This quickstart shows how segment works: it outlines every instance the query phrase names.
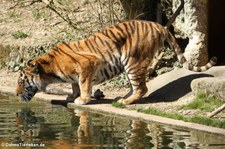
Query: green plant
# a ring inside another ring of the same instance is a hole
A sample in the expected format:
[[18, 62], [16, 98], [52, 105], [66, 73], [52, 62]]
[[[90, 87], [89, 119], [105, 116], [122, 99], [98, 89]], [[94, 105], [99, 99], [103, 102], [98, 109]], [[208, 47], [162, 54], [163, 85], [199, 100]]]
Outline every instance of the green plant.
[[212, 111], [217, 107], [221, 106], [224, 103], [218, 99], [214, 96], [207, 95], [207, 94], [203, 92], [199, 92], [199, 94], [198, 92], [195, 100], [194, 100], [190, 103], [179, 108], [182, 109], [200, 109], [202, 111], [208, 112]]
[[29, 36], [28, 33], [26, 33], [22, 31], [17, 31], [13, 33], [12, 32], [12, 36], [17, 39], [22, 38], [27, 38]]
[[149, 108], [145, 109], [141, 108], [137, 110], [137, 111], [148, 114], [151, 114], [164, 117], [170, 118], [178, 120], [181, 120], [186, 122], [190, 122], [206, 125], [215, 127], [224, 128], [225, 128], [225, 120], [216, 120], [209, 118], [201, 116], [196, 115], [189, 117], [184, 116], [179, 114], [173, 113], [167, 113], [153, 108]]
[[136, 110], [139, 112], [142, 112], [143, 113], [156, 115], [169, 118], [180, 120], [187, 121], [187, 118], [179, 114], [173, 113], [167, 113], [153, 108], [149, 108], [145, 109], [141, 108]]
[[112, 102], [112, 106], [114, 107], [121, 108], [125, 108], [126, 106], [122, 103], [116, 102]]
[[201, 116], [196, 116], [198, 115], [190, 117], [189, 121], [192, 122], [205, 125], [210, 126], [216, 127], [225, 128], [225, 122], [224, 120], [220, 121], [221, 120], [216, 120], [209, 118]]

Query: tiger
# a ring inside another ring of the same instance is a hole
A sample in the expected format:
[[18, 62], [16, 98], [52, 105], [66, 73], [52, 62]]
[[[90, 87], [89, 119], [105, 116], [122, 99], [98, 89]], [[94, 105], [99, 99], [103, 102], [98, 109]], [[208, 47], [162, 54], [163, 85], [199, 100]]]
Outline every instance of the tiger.
[[60, 43], [53, 47], [45, 54], [27, 62], [26, 66], [20, 73], [16, 92], [23, 100], [28, 101], [39, 91], [45, 91], [47, 85], [54, 83], [71, 83], [73, 93], [69, 96], [74, 99], [75, 104], [83, 105], [89, 103], [91, 99], [92, 87], [114, 77], [124, 72], [125, 72], [130, 83], [131, 89], [129, 93], [117, 101], [123, 104], [131, 104], [139, 100], [144, 96], [148, 89], [146, 85], [146, 78], [149, 67], [155, 58], [155, 55], [159, 55], [163, 50], [164, 42], [167, 42], [176, 55], [179, 62], [190, 71], [199, 72], [205, 71], [207, 70], [216, 64], [217, 58], [213, 56], [208, 63], [201, 67], [194, 66], [187, 61], [183, 54], [181, 49], [177, 43], [175, 38], [167, 28], [155, 22], [139, 20], [130, 20], [107, 28], [88, 37], [82, 40], [77, 41], [65, 42]]
[[[189, 70], [200, 72], [207, 70], [216, 64], [217, 58], [213, 56], [205, 66], [199, 67], [193, 66], [192, 64], [188, 63], [174, 37], [169, 30], [172, 22], [173, 22], [184, 6], [184, 0], [181, 0], [181, 3], [173, 15], [169, 20], [165, 26], [163, 26], [158, 23], [149, 21], [137, 20], [131, 20], [109, 27], [82, 40], [69, 42], [62, 42], [53, 47], [45, 54], [27, 62], [27, 64], [20, 73], [16, 89], [16, 94], [26, 101], [30, 101], [37, 92], [45, 91], [48, 84], [57, 83], [71, 83], [72, 87], [72, 94], [67, 97], [68, 102], [72, 99], [76, 104], [85, 104], [89, 103], [91, 99], [92, 87], [116, 76], [124, 72], [126, 73], [131, 87], [130, 92], [126, 95], [117, 101], [126, 104], [131, 104], [142, 98], [147, 91], [146, 80], [146, 76], [154, 71], [162, 58], [164, 44], [165, 40], [175, 52], [180, 63]], [[98, 97], [100, 98], [104, 97], [101, 91]]]

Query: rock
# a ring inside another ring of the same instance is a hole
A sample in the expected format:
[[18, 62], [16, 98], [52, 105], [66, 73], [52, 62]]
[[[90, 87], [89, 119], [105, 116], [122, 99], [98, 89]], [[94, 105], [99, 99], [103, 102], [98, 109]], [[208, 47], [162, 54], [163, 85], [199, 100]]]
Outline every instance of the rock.
[[223, 101], [225, 101], [225, 78], [223, 77], [206, 77], [202, 78], [194, 79], [191, 83], [191, 87], [192, 91], [196, 94], [198, 92], [203, 91], [205, 92], [216, 96], [222, 98]]
[[[208, 20], [207, 13], [207, 3], [209, 3], [205, 0], [185, 0], [185, 3], [184, 8], [181, 12], [177, 17], [174, 24], [177, 33], [178, 31], [179, 33], [179, 37], [184, 38], [188, 38], [189, 42], [185, 50], [185, 56], [187, 60], [191, 62], [195, 65], [201, 66], [206, 64], [208, 61], [208, 50], [207, 46], [208, 40], [207, 42], [208, 37], [207, 36], [208, 29], [207, 18]], [[177, 8], [179, 4], [180, 6], [180, 0], [173, 0], [173, 13]]]
[[[195, 72], [189, 71], [183, 68], [181, 69], [174, 70], [164, 74], [160, 75], [152, 80], [146, 83], [147, 87], [148, 87], [148, 91], [145, 96], [147, 100], [149, 100], [152, 102], [157, 101], [157, 102], [161, 101], [166, 102], [175, 101], [179, 99], [184, 99], [188, 101], [190, 100], [189, 97], [193, 96], [192, 90], [193, 92], [197, 91], [197, 88], [190, 87], [195, 83], [191, 81], [196, 80], [203, 78], [206, 79], [212, 79], [216, 80], [217, 78], [221, 80], [221, 82], [218, 81], [218, 84], [214, 84], [215, 88], [219, 87], [222, 82], [225, 84], [225, 76], [224, 78], [225, 70], [225, 66], [215, 66], [210, 69], [204, 72]], [[204, 88], [208, 88], [208, 87], [201, 85], [203, 89]], [[219, 93], [215, 92], [215, 96]], [[222, 93], [222, 88], [221, 91]]]
[[94, 93], [94, 97], [98, 100], [103, 99], [105, 96], [103, 92], [99, 89], [97, 89]]

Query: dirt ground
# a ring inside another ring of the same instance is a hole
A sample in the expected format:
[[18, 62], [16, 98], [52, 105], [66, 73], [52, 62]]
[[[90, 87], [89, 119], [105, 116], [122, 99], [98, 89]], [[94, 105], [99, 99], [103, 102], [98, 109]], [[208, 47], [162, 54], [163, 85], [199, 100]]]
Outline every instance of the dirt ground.
[[[76, 25], [77, 29], [71, 26], [68, 22], [64, 20], [58, 15], [48, 8], [46, 3], [39, 1], [33, 2], [29, 0], [14, 1], [12, 0], [0, 0], [0, 40], [0, 44], [7, 45], [11, 45], [11, 44], [25, 47], [30, 46], [40, 46], [38, 45], [57, 43], [63, 41], [75, 40], [82, 39], [91, 34], [106, 27], [123, 20], [124, 17], [119, 0], [115, 0], [112, 5], [107, 1], [102, 0], [98, 1], [92, 0], [86, 0], [76, 1], [68, 0], [62, 5], [56, 3], [58, 13], [66, 14], [69, 16], [64, 16], [64, 18], [68, 18]], [[23, 37], [21, 33], [25, 33], [27, 36]], [[110, 6], [111, 7], [111, 11], [107, 8]]]

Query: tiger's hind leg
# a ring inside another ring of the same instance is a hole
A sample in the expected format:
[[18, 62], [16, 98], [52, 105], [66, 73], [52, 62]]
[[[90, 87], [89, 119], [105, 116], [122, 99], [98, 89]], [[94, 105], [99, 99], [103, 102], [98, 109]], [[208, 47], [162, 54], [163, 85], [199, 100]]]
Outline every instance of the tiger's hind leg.
[[134, 68], [140, 68], [138, 69], [134, 69], [134, 71], [127, 71], [128, 78], [131, 84], [132, 88], [130, 93], [123, 98], [118, 101], [119, 102], [125, 104], [131, 104], [138, 100], [142, 98], [142, 97], [147, 91], [148, 90], [146, 84], [146, 79], [147, 67], [143, 67], [141, 68], [135, 65]]

